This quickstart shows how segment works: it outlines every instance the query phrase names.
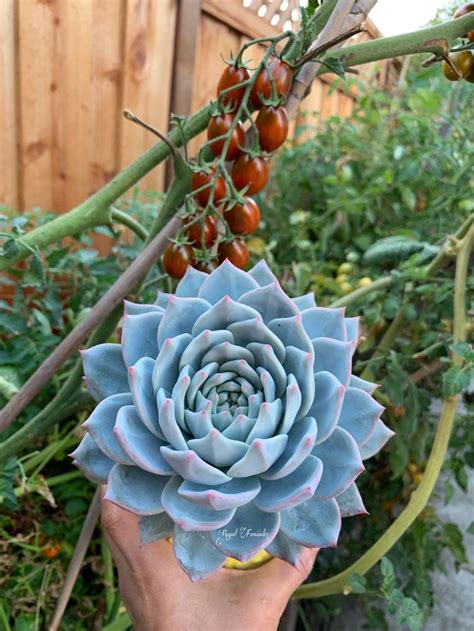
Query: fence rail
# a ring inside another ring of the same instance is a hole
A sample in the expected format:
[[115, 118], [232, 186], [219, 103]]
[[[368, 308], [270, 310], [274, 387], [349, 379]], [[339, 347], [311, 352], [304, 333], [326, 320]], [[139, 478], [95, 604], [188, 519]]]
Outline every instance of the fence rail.
[[[296, 1], [262, 0], [76, 0], [0, 0], [0, 203], [20, 211], [36, 207], [61, 213], [73, 207], [99, 188], [124, 166], [154, 143], [153, 136], [121, 118], [121, 110], [128, 107], [160, 129], [167, 129], [170, 111], [186, 114], [215, 98], [215, 85], [223, 67], [220, 53], [227, 54], [251, 38], [277, 34], [287, 20], [294, 18]], [[357, 95], [355, 90], [331, 89], [332, 79], [324, 78], [316, 81], [311, 94], [303, 103], [296, 121], [306, 112], [319, 111], [322, 118], [332, 115], [348, 116], [351, 112]], [[162, 164], [143, 180], [143, 187], [162, 189], [165, 171]], [[369, 23], [368, 31], [358, 36], [358, 41], [379, 37], [379, 32]], [[364, 73], [366, 80], [374, 80], [373, 68]], [[200, 138], [193, 140], [192, 150], [198, 146]], [[277, 5], [280, 11], [276, 25]]]

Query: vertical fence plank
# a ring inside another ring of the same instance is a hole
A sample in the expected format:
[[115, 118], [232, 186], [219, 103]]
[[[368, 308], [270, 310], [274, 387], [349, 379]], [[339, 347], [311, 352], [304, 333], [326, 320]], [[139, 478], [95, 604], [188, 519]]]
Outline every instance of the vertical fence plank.
[[[166, 132], [168, 128], [171, 78], [172, 74], [176, 9], [176, 0], [127, 0], [125, 30], [122, 104], [155, 127]], [[150, 133], [127, 121], [122, 121], [121, 126], [120, 156], [122, 168], [155, 143], [156, 139]], [[162, 189], [164, 181], [164, 164], [160, 166], [142, 180], [142, 188]]]
[[18, 11], [18, 34], [19, 110], [21, 121], [21, 127], [19, 165], [22, 174], [21, 181], [22, 189], [23, 209], [29, 209], [35, 206], [48, 210], [53, 209], [52, 186], [53, 177], [52, 160], [53, 140], [52, 97], [55, 87], [53, 71], [54, 63], [55, 19], [55, 6], [51, 3], [40, 3], [33, 0], [23, 0], [16, 4]]
[[15, 9], [14, 0], [3, 0], [0, 4], [0, 145], [0, 203], [15, 209], [18, 205], [17, 172], [17, 126], [15, 64], [16, 57], [15, 46]]

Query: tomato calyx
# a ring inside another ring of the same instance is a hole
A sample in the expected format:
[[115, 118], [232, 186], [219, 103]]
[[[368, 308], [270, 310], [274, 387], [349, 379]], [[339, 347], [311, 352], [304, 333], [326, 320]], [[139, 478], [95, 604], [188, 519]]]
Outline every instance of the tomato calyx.
[[230, 103], [225, 103], [219, 102], [219, 98], [217, 101], [213, 101], [210, 105], [209, 113], [211, 118], [215, 118], [220, 116], [223, 117], [228, 114], [234, 115], [235, 107]]

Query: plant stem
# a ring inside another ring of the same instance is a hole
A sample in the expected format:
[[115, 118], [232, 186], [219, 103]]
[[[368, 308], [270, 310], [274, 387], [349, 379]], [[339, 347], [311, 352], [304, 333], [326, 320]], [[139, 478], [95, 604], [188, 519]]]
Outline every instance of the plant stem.
[[116, 592], [114, 582], [114, 574], [112, 554], [103, 534], [101, 535], [101, 552], [104, 565], [104, 573], [103, 578], [105, 585], [105, 594], [106, 614], [105, 618], [108, 622], [111, 617], [113, 610], [116, 596]]
[[54, 613], [48, 628], [49, 631], [56, 631], [60, 628], [60, 624], [68, 603], [73, 588], [80, 570], [98, 520], [100, 513], [100, 501], [99, 488], [97, 488], [84, 522], [79, 538], [69, 565], [59, 598], [58, 599]]
[[[405, 322], [405, 318], [404, 305], [402, 305], [386, 331], [372, 355], [371, 360], [381, 357], [389, 350], [392, 348], [393, 344]], [[367, 365], [360, 376], [363, 379], [370, 381], [374, 379], [373, 371], [370, 365]]]
[[138, 221], [137, 221], [131, 216], [115, 208], [112, 208], [111, 213], [111, 221], [114, 222], [119, 223], [127, 227], [135, 233], [137, 237], [143, 241], [147, 240], [148, 233], [141, 225]]
[[392, 276], [386, 276], [376, 280], [369, 285], [360, 288], [336, 300], [329, 305], [330, 308], [334, 308], [351, 305], [359, 301], [363, 297], [375, 291], [387, 289], [392, 283]]
[[[294, 599], [319, 597], [341, 593], [348, 594], [350, 590], [348, 583], [350, 575], [354, 573], [364, 574], [374, 566], [393, 546], [402, 536], [424, 509], [433, 491], [444, 462], [453, 426], [459, 395], [444, 399], [438, 428], [433, 445], [421, 483], [411, 497], [409, 503], [389, 528], [367, 552], [347, 569], [331, 578], [302, 586], [293, 595]], [[474, 228], [471, 227], [461, 242], [458, 252], [456, 266], [454, 300], [454, 327], [453, 337], [455, 342], [465, 340], [467, 328], [466, 313], [466, 283], [469, 259], [474, 239]], [[461, 357], [454, 355], [453, 362], [460, 366], [463, 361]]]
[[[0, 271], [5, 270], [30, 255], [32, 251], [26, 246], [42, 248], [66, 236], [70, 236], [98, 225], [110, 224], [110, 206], [123, 194], [169, 155], [171, 149], [163, 142], [159, 142], [126, 168], [102, 188], [74, 209], [62, 215], [22, 236], [22, 240], [25, 245], [17, 241], [19, 252], [15, 257], [9, 258], [0, 255]], [[205, 129], [209, 120], [209, 106], [206, 106], [189, 118], [185, 126], [185, 136], [188, 141]], [[182, 134], [176, 129], [169, 134], [170, 141], [176, 146], [180, 146], [182, 142]]]
[[[442, 24], [401, 35], [378, 39], [348, 47], [328, 53], [328, 56], [337, 57], [345, 68], [373, 62], [394, 57], [430, 52], [437, 53], [440, 49], [440, 43], [435, 40], [447, 40], [449, 46], [457, 38], [474, 28], [474, 13]], [[324, 68], [317, 74], [324, 74]]]

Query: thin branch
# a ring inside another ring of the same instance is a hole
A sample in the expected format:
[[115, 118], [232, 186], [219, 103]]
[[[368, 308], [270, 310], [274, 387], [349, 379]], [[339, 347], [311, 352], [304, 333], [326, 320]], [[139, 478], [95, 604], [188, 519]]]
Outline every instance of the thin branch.
[[48, 631], [58, 631], [62, 619], [78, 576], [89, 545], [100, 515], [100, 489], [97, 487], [85, 519], [80, 535], [70, 562], [60, 595], [58, 599], [54, 613], [50, 623], [48, 627]]
[[122, 275], [99, 300], [89, 313], [66, 337], [28, 380], [21, 389], [9, 402], [0, 413], [0, 432], [5, 430], [55, 373], [68, 357], [76, 352], [94, 329], [128, 294], [131, 289], [147, 274], [149, 270], [158, 260], [164, 250], [169, 238], [174, 235], [178, 226], [178, 220], [174, 217], [142, 252]]
[[111, 218], [113, 222], [119, 223], [127, 227], [135, 233], [137, 237], [143, 241], [146, 241], [148, 234], [144, 227], [132, 217], [116, 208], [112, 208], [111, 214]]
[[362, 32], [367, 31], [364, 23], [357, 25], [348, 31], [341, 34], [335, 37], [335, 38], [328, 42], [319, 46], [311, 51], [307, 53], [300, 59], [298, 63], [303, 65], [308, 62], [313, 61], [316, 56], [320, 55], [330, 49], [342, 43], [353, 36]]
[[415, 384], [424, 379], [428, 376], [440, 370], [443, 365], [439, 357], [435, 359], [435, 360], [428, 364], [423, 366], [415, 372], [411, 374], [410, 379], [413, 384]]

